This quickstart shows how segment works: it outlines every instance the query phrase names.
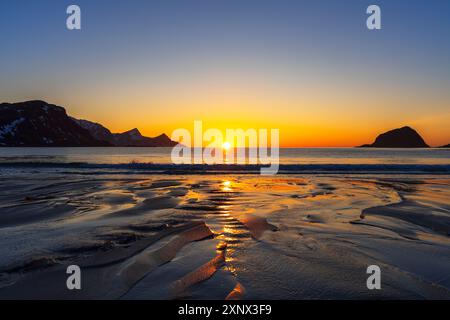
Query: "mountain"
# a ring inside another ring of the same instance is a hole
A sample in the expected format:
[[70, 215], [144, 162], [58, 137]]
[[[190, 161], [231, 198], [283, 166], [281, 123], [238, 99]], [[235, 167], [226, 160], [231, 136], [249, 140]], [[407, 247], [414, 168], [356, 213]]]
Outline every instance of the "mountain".
[[440, 148], [450, 148], [450, 144], [446, 145], [439, 147]]
[[110, 144], [93, 138], [89, 131], [81, 127], [67, 115], [64, 108], [41, 101], [37, 100], [10, 104], [11, 103], [0, 103], [0, 146], [30, 146], [34, 147], [43, 146], [69, 146], [73, 147], [84, 146], [104, 146]]
[[90, 133], [96, 140], [105, 141], [113, 145], [113, 136], [110, 130], [98, 123], [93, 122], [86, 120], [81, 120], [73, 118], [70, 118], [74, 121], [80, 126], [85, 129], [89, 131]]
[[407, 126], [401, 128], [392, 130], [379, 135], [376, 139], [374, 143], [360, 146], [361, 147], [384, 148], [427, 148], [429, 147], [425, 142], [423, 138], [413, 129]]
[[57, 147], [61, 146], [70, 147], [113, 146], [165, 147], [175, 146], [177, 142], [171, 141], [167, 135], [163, 134], [157, 137], [151, 138], [142, 136], [138, 129], [133, 129], [123, 133], [113, 133], [108, 129], [100, 124], [86, 120], [79, 120], [68, 116], [64, 108], [41, 101], [37, 100], [17, 103], [4, 103], [0, 104], [0, 146], [20, 146], [34, 147], [47, 146]]
[[86, 120], [82, 120], [74, 119], [80, 126], [84, 128], [90, 132], [92, 136], [99, 140], [105, 141], [115, 146], [128, 147], [172, 147], [178, 144], [176, 142], [172, 141], [167, 135], [163, 134], [159, 136], [152, 138], [143, 136], [137, 128], [121, 133], [111, 133], [111, 131], [100, 124], [92, 122]]

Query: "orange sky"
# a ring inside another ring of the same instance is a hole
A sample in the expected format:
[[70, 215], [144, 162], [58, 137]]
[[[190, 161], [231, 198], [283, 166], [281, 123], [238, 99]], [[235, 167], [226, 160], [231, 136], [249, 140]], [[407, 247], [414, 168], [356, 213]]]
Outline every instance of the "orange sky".
[[322, 107], [302, 108], [295, 109], [286, 107], [272, 108], [262, 105], [255, 105], [251, 107], [237, 106], [233, 108], [224, 106], [220, 106], [216, 108], [198, 105], [195, 107], [181, 106], [177, 108], [165, 107], [153, 108], [144, 104], [140, 106], [126, 107], [110, 104], [108, 113], [98, 112], [94, 109], [80, 107], [76, 112], [67, 111], [78, 118], [84, 118], [99, 122], [114, 132], [122, 132], [137, 127], [143, 135], [154, 136], [164, 133], [170, 136], [173, 130], [180, 128], [185, 128], [193, 132], [193, 124], [195, 120], [203, 120], [204, 130], [211, 128], [217, 128], [225, 134], [226, 129], [248, 128], [261, 129], [280, 129], [280, 143], [282, 147], [350, 147], [373, 142], [377, 135], [388, 130], [408, 125], [416, 129], [423, 137], [427, 143], [433, 146], [438, 146], [450, 143], [450, 112], [427, 117], [420, 114], [420, 109], [414, 111], [414, 106], [411, 107], [411, 114], [405, 114], [394, 109], [384, 108], [363, 109], [349, 106], [341, 109], [337, 107], [333, 108]]
[[[95, 87], [95, 96], [64, 96], [49, 101], [65, 106], [71, 115], [101, 123], [115, 132], [121, 132], [137, 127], [144, 135], [155, 136], [164, 133], [170, 136], [172, 131], [179, 128], [193, 129], [193, 121], [202, 120], [205, 128], [217, 128], [221, 130], [240, 128], [244, 129], [255, 128], [280, 129], [280, 146], [287, 147], [349, 147], [372, 142], [378, 134], [388, 130], [408, 125], [416, 129], [430, 146], [438, 146], [450, 143], [450, 95], [441, 90], [423, 88], [419, 90], [413, 85], [391, 86], [387, 83], [381, 83], [371, 89], [364, 84], [352, 83], [343, 84], [333, 80], [318, 85], [317, 80], [305, 82], [296, 89], [267, 80], [261, 81], [235, 81], [231, 78], [210, 76], [190, 82], [189, 86], [183, 86], [172, 83], [169, 90], [164, 83], [157, 87], [161, 89], [145, 89], [145, 84], [135, 84], [122, 90], [112, 91], [107, 87], [99, 86]], [[399, 94], [400, 88], [404, 92], [408, 91], [409, 95]], [[372, 97], [372, 91], [380, 93]]]

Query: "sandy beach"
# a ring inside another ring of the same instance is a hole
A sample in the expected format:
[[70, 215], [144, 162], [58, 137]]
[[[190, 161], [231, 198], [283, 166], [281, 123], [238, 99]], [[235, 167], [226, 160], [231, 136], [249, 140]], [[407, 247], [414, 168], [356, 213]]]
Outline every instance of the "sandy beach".
[[[98, 175], [68, 175], [37, 172], [33, 175], [3, 175], [0, 184], [0, 235], [2, 242], [0, 265], [0, 299], [51, 299], [450, 299], [450, 203], [450, 176], [354, 175], [280, 175], [272, 178], [253, 175]], [[79, 265], [82, 272], [82, 290], [66, 290], [67, 265]], [[380, 266], [382, 273], [382, 290], [368, 290], [366, 268], [374, 264]]]

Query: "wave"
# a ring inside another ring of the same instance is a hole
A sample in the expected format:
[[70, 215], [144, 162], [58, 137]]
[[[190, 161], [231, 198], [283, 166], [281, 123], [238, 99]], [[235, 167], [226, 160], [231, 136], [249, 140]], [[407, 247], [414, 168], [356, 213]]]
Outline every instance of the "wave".
[[[92, 163], [74, 162], [4, 162], [0, 164], [0, 168], [15, 169], [15, 168], [32, 169], [74, 169], [79, 173], [83, 171], [88, 171], [91, 173], [117, 173], [124, 174], [129, 173], [162, 174], [206, 174], [229, 173], [259, 173], [261, 168], [268, 167], [263, 165], [237, 164], [218, 164], [214, 165], [200, 164], [182, 164], [178, 165], [172, 164], [136, 163], [98, 164]], [[280, 164], [278, 173], [301, 174], [312, 173], [378, 173], [380, 174], [388, 173], [429, 174], [450, 174], [450, 164], [353, 164]]]

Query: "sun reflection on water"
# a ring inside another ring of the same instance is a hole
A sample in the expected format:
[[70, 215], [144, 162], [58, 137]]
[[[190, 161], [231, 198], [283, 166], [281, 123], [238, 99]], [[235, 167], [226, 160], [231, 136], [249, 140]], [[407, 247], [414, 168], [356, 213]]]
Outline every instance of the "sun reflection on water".
[[232, 184], [231, 181], [227, 180], [222, 183], [222, 191], [227, 192], [228, 192], [232, 191], [232, 187], [231, 189]]

